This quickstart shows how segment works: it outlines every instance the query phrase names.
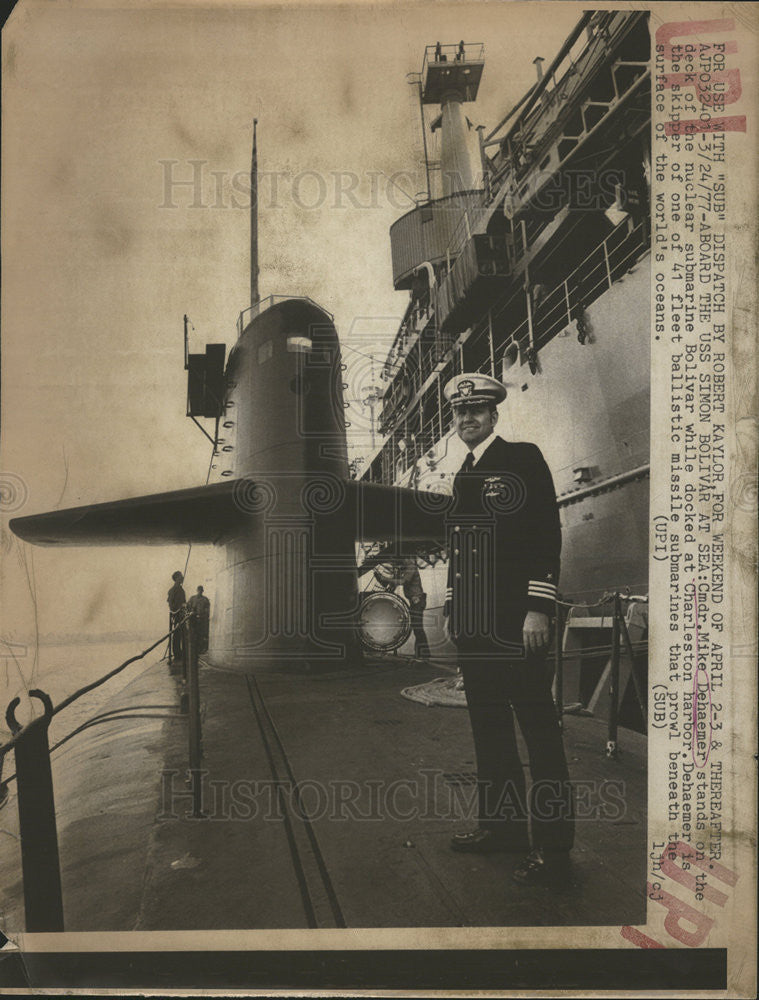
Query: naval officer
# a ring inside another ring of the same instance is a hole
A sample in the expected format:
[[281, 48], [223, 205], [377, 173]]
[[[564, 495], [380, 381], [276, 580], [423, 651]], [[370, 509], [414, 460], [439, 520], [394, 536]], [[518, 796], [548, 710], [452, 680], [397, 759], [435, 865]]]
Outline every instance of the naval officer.
[[[546, 658], [558, 578], [561, 534], [552, 477], [539, 449], [534, 444], [509, 442], [494, 433], [498, 419], [497, 404], [507, 396], [503, 384], [486, 375], [466, 373], [455, 376], [443, 390], [452, 407], [456, 431], [469, 450], [465, 462], [453, 481], [454, 502], [449, 525], [449, 574], [445, 608], [450, 636], [457, 647], [477, 759], [479, 825], [474, 831], [453, 835], [452, 848], [467, 852], [519, 852], [525, 857], [514, 870], [514, 880], [523, 884], [559, 883], [567, 879], [574, 830], [572, 796], [559, 726], [551, 694]], [[532, 782], [528, 801], [515, 735], [515, 716], [527, 746]]]

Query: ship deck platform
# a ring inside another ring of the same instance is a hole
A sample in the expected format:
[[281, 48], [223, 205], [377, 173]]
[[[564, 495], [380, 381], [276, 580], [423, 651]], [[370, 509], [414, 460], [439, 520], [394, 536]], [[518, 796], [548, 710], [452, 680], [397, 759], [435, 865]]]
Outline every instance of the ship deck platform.
[[[475, 763], [466, 709], [423, 705], [402, 697], [401, 689], [439, 677], [447, 668], [394, 655], [365, 660], [361, 669], [326, 674], [236, 673], [202, 663], [200, 673], [203, 743], [203, 817], [192, 816], [187, 784], [187, 719], [138, 713], [73, 741], [54, 761], [66, 931], [249, 929], [582, 926], [637, 924], [645, 921], [646, 823], [646, 740], [638, 733], [620, 729], [620, 757], [606, 758], [606, 725], [590, 717], [564, 716], [564, 732], [570, 775], [577, 789], [578, 812], [571, 884], [561, 889], [520, 887], [510, 880], [516, 856], [456, 854], [449, 847], [450, 835], [476, 825]], [[180, 684], [164, 663], [155, 663], [119, 694], [119, 704], [178, 706]], [[3, 900], [8, 927], [23, 929], [20, 871], [14, 885], [7, 882]]]

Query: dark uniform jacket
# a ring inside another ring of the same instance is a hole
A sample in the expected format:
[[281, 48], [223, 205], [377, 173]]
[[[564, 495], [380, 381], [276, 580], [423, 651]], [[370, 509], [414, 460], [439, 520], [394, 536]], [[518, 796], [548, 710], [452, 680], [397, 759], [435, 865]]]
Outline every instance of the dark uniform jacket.
[[171, 612], [176, 613], [180, 611], [186, 602], [186, 597], [184, 589], [180, 583], [175, 583], [168, 592], [167, 601]]
[[411, 606], [418, 608], [421, 606], [426, 608], [426, 595], [422, 586], [420, 574], [418, 568], [414, 559], [406, 559], [403, 568], [401, 575], [401, 582], [403, 586], [404, 595]]
[[196, 595], [191, 596], [187, 603], [188, 608], [195, 618], [202, 620], [208, 620], [210, 617], [210, 600], [203, 595]]
[[560, 565], [561, 536], [558, 511], [552, 477], [538, 447], [530, 443], [511, 443], [495, 435], [470, 472], [459, 471], [453, 482], [454, 503], [449, 518], [449, 565], [446, 607], [450, 616], [450, 632], [460, 651], [521, 655], [522, 633], [525, 616], [530, 609], [552, 616]]

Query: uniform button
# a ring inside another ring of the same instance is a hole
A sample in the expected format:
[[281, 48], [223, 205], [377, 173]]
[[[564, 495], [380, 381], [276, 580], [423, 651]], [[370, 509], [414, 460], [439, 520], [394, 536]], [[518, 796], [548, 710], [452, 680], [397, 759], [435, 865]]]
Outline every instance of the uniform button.
[[461, 573], [456, 573], [455, 576], [456, 579], [461, 579]]
[[457, 525], [453, 527], [453, 531], [456, 532], [457, 532], [460, 530], [460, 526]]
[[475, 573], [474, 576], [475, 578], [479, 578], [479, 573]]
[[472, 554], [477, 554], [478, 549], [474, 548], [470, 551], [472, 551]]
[[458, 556], [460, 554], [460, 550], [458, 549], [454, 549], [454, 555]]

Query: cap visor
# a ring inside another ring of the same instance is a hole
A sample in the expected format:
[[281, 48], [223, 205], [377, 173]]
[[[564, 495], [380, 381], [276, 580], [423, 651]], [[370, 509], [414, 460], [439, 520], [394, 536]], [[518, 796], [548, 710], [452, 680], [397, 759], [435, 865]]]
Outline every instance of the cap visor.
[[493, 395], [474, 395], [464, 398], [451, 400], [453, 406], [463, 407], [470, 406], [478, 406], [491, 403], [495, 404], [500, 401]]

